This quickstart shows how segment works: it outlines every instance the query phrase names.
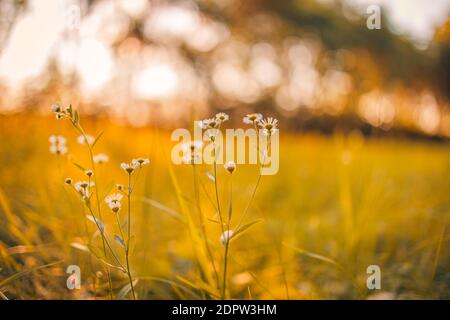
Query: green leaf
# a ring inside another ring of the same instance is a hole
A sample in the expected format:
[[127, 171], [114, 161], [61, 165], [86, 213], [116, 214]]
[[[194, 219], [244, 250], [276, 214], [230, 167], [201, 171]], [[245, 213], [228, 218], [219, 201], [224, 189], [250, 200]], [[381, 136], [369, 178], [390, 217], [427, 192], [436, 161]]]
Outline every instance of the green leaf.
[[95, 148], [94, 147], [99, 140], [102, 136], [104, 133], [104, 131], [102, 131], [95, 139], [91, 146], [91, 148]]
[[219, 220], [208, 218], [206, 219], [209, 221], [220, 225], [221, 224]]
[[100, 220], [91, 215], [86, 215], [87, 219], [94, 223], [97, 227], [98, 228], [102, 231], [100, 232], [104, 232], [105, 228], [103, 222]]
[[130, 255], [133, 255], [136, 245], [136, 237], [133, 235], [131, 235], [129, 242], [129, 246], [128, 250]]
[[234, 232], [233, 237], [233, 238], [240, 234], [244, 232], [254, 225], [263, 221], [263, 219], [256, 219], [240, 227]]
[[84, 167], [77, 163], [73, 162], [72, 163], [84, 173], [86, 170]]
[[[119, 292], [116, 298], [117, 299], [119, 300], [124, 299], [131, 290], [131, 286], [130, 283], [127, 283]], [[136, 279], [134, 280], [133, 281], [133, 286], [135, 287], [137, 284], [139, 280], [140, 279]]]
[[114, 240], [119, 244], [120, 248], [121, 246], [124, 250], [126, 247], [124, 240], [118, 235], [114, 235]]
[[73, 123], [76, 125], [80, 124], [79, 123], [80, 118], [79, 117], [78, 111], [75, 111], [74, 114], [73, 119]]
[[145, 197], [142, 197], [142, 201], [145, 203], [149, 204], [154, 207], [164, 212], [170, 216], [184, 223], [185, 221], [183, 217], [176, 211], [168, 207], [153, 199]]
[[283, 245], [294, 250], [301, 255], [307, 256], [307, 257], [322, 261], [333, 265], [342, 270], [343, 270], [343, 267], [339, 263], [332, 259], [325, 256], [308, 251], [301, 248], [299, 248], [283, 242]]
[[209, 172], [206, 172], [206, 175], [210, 181], [211, 180], [214, 184], [215, 181], [215, 177]]

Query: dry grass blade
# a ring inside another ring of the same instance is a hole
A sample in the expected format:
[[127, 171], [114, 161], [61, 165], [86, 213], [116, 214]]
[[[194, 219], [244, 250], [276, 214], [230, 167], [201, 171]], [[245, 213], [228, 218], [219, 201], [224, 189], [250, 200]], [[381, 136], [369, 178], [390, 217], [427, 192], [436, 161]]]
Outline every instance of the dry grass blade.
[[344, 270], [343, 266], [334, 260], [328, 257], [318, 254], [305, 250], [283, 242], [284, 246], [294, 250], [301, 255], [307, 256], [307, 257], [311, 258], [328, 263], [335, 266], [336, 267], [340, 270], [342, 271]]
[[11, 282], [28, 274], [42, 269], [50, 267], [57, 264], [61, 263], [63, 261], [57, 261], [59, 262], [54, 262], [52, 263], [39, 266], [26, 270], [19, 272], [5, 279], [0, 282], [0, 288], [4, 287], [6, 285]]
[[170, 216], [178, 220], [183, 223], [185, 223], [185, 219], [176, 211], [168, 207], [153, 199], [147, 197], [143, 197], [141, 198], [143, 202], [149, 204], [154, 207], [166, 213]]

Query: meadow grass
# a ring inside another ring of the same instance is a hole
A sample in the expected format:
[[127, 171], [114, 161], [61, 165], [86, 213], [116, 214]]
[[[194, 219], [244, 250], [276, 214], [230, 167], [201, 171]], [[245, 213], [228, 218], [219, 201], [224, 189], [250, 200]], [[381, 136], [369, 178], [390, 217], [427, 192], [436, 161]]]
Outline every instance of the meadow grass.
[[[367, 139], [356, 133], [326, 137], [316, 134], [291, 134], [283, 132], [280, 136], [280, 171], [276, 176], [263, 176], [245, 218], [246, 222], [263, 219], [231, 242], [228, 254], [226, 298], [322, 299], [331, 298], [365, 299], [378, 292], [366, 289], [367, 265], [380, 265], [382, 274], [382, 292], [396, 298], [450, 298], [450, 264], [448, 227], [450, 204], [450, 144], [443, 142], [414, 141], [403, 139]], [[72, 162], [88, 165], [91, 159], [84, 146], [76, 144], [77, 132], [49, 117], [15, 115], [0, 117], [0, 291], [3, 297], [25, 299], [109, 299], [110, 292], [107, 272], [111, 273], [111, 290], [115, 298], [132, 298], [130, 280], [124, 272], [106, 266], [98, 258], [104, 255], [97, 226], [86, 218], [86, 207], [64, 183], [66, 177], [81, 177], [81, 172]], [[97, 184], [103, 186], [98, 197], [103, 200], [114, 188], [115, 184], [128, 182], [119, 164], [138, 155], [148, 157], [152, 162], [141, 172], [131, 200], [133, 237], [128, 246], [133, 287], [138, 299], [219, 298], [224, 295], [222, 281], [224, 246], [219, 242], [222, 232], [216, 221], [217, 203], [215, 185], [206, 173], [213, 174], [212, 168], [202, 165], [196, 166], [195, 181], [191, 165], [173, 166], [170, 161], [170, 132], [151, 128], [131, 128], [102, 119], [83, 120], [84, 130], [95, 136], [104, 133], [94, 152], [109, 154], [110, 162], [96, 166]], [[217, 165], [217, 195], [223, 211], [228, 211], [231, 177], [233, 215], [238, 221], [248, 204], [258, 177], [258, 166], [240, 165], [232, 175]], [[117, 254], [122, 250], [112, 237], [122, 231], [104, 201], [99, 201], [109, 243]], [[48, 153], [50, 134], [62, 134], [68, 139], [69, 154], [59, 157]], [[81, 267], [81, 290], [67, 290], [65, 269], [69, 264]], [[200, 227], [203, 222], [205, 226], [203, 238]]]

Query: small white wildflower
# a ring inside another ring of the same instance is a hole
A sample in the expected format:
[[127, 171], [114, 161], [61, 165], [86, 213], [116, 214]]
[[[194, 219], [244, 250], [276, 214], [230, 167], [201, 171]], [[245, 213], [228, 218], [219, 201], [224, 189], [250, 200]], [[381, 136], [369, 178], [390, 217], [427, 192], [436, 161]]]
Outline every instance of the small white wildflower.
[[232, 238], [234, 233], [232, 230], [225, 230], [220, 237], [220, 241], [222, 245], [226, 245]]
[[56, 117], [57, 120], [61, 120], [66, 116], [62, 113], [56, 113], [55, 117]]
[[50, 153], [59, 155], [66, 154], [68, 152], [68, 148], [64, 145], [51, 145], [50, 148]]
[[229, 173], [233, 173], [236, 169], [236, 163], [232, 161], [228, 161], [224, 166], [224, 167]]
[[120, 167], [124, 170], [129, 174], [131, 174], [137, 167], [138, 169], [139, 163], [137, 161], [133, 161], [130, 163], [124, 163], [124, 162], [120, 164]]
[[93, 187], [95, 185], [94, 182], [83, 181], [79, 181], [74, 184], [74, 189], [75, 187], [76, 191], [80, 192], [84, 190], [88, 189], [88, 187]]
[[62, 136], [52, 135], [49, 137], [50, 147], [50, 153], [59, 155], [67, 153], [68, 149], [66, 145], [66, 138]]
[[107, 203], [114, 202], [118, 202], [122, 200], [123, 199], [123, 195], [119, 193], [115, 193], [111, 194], [106, 197], [105, 198], [105, 202]]
[[87, 169], [86, 171], [85, 169], [85, 174], [89, 177], [93, 176], [93, 171], [89, 169]]
[[110, 202], [108, 205], [111, 210], [115, 213], [118, 213], [116, 212], [120, 211], [122, 204], [121, 206], [121, 202]]
[[81, 135], [77, 138], [77, 142], [82, 145], [91, 145], [95, 140], [95, 139], [92, 135], [86, 134], [85, 136]]
[[243, 122], [247, 124], [256, 124], [263, 118], [262, 114], [258, 113], [251, 113], [253, 114], [248, 114], [243, 118]]
[[131, 164], [137, 168], [137, 167], [141, 167], [150, 163], [150, 160], [147, 158], [136, 158], [138, 159], [133, 159], [131, 163]]
[[49, 137], [49, 141], [51, 144], [55, 144], [64, 145], [66, 144], [66, 138], [63, 136], [52, 135], [50, 136]]
[[109, 161], [109, 157], [105, 154], [101, 154], [103, 153], [99, 154], [98, 154], [93, 157], [94, 162], [98, 164], [100, 164], [105, 163]]
[[92, 188], [95, 185], [94, 182], [83, 181], [79, 181], [74, 184], [74, 186], [75, 190], [79, 193], [82, 199], [88, 202], [91, 196], [90, 189], [91, 186]]
[[269, 136], [273, 134], [278, 130], [277, 126], [278, 124], [278, 120], [274, 118], [270, 117], [268, 117], [268, 118], [260, 120], [258, 123], [258, 124], [263, 130], [263, 134]]
[[56, 103], [51, 106], [51, 111], [55, 113], [61, 112], [62, 110], [62, 108], [59, 102]]
[[206, 119], [201, 121], [201, 127], [204, 129], [215, 129], [219, 128], [221, 121], [215, 118], [209, 118], [211, 119]]
[[218, 129], [207, 129], [205, 133], [205, 138], [213, 142], [215, 141], [217, 136], [220, 134], [220, 130]]
[[229, 120], [229, 118], [228, 114], [221, 112], [222, 113], [217, 113], [215, 116], [215, 118], [219, 120], [220, 122], [224, 122]]
[[70, 116], [70, 112], [67, 111], [67, 109], [65, 110], [64, 111], [59, 101], [51, 106], [51, 111], [56, 114], [55, 115], [56, 119], [60, 120]]
[[123, 195], [119, 193], [115, 193], [108, 195], [105, 199], [105, 201], [108, 205], [111, 210], [116, 213], [120, 210], [121, 206], [121, 201], [123, 197]]

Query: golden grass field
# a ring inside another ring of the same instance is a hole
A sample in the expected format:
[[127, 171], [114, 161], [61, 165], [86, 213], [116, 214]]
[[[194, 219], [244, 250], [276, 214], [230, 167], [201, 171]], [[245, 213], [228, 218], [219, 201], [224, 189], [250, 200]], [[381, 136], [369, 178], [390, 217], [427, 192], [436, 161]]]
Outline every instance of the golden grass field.
[[[327, 137], [316, 134], [291, 134], [283, 132], [281, 123], [280, 170], [276, 176], [264, 176], [248, 213], [247, 220], [262, 219], [230, 243], [227, 297], [245, 299], [362, 299], [380, 297], [400, 299], [431, 298], [450, 299], [450, 263], [448, 226], [450, 215], [450, 147], [449, 143], [390, 139], [365, 138], [356, 133]], [[4, 299], [109, 299], [104, 263], [99, 262], [101, 240], [94, 224], [86, 218], [87, 211], [75, 193], [64, 184], [64, 178], [83, 179], [83, 174], [72, 162], [88, 166], [89, 162], [86, 148], [76, 143], [77, 134], [68, 122], [59, 122], [52, 117], [16, 115], [0, 116], [0, 290]], [[119, 164], [139, 156], [148, 157], [151, 163], [142, 170], [132, 203], [132, 231], [131, 270], [138, 299], [186, 299], [219, 298], [220, 290], [214, 280], [201, 278], [199, 268], [207, 274], [212, 272], [192, 226], [198, 226], [192, 171], [189, 165], [173, 166], [170, 162], [170, 131], [145, 128], [136, 129], [114, 124], [107, 120], [83, 120], [84, 129], [93, 136], [105, 131], [94, 151], [108, 154], [111, 161], [96, 167], [100, 198], [104, 198], [116, 183], [126, 183], [126, 177]], [[213, 202], [214, 185], [205, 174], [212, 169], [204, 165], [199, 168], [200, 204], [206, 219], [206, 233], [216, 266], [220, 270], [223, 253]], [[258, 175], [258, 167], [239, 165], [233, 176], [233, 214], [238, 218], [247, 204]], [[126, 274], [111, 269], [114, 298], [131, 299]], [[68, 139], [69, 154], [59, 157], [49, 153], [48, 136], [59, 133]], [[117, 232], [113, 215], [101, 200], [106, 235], [119, 254], [121, 248], [111, 239]], [[370, 265], [380, 265], [382, 290], [366, 289], [366, 268]], [[229, 176], [220, 165], [217, 172], [222, 210], [227, 211]], [[68, 290], [66, 267], [77, 264], [81, 269], [81, 290]], [[91, 253], [84, 247], [91, 243]]]

